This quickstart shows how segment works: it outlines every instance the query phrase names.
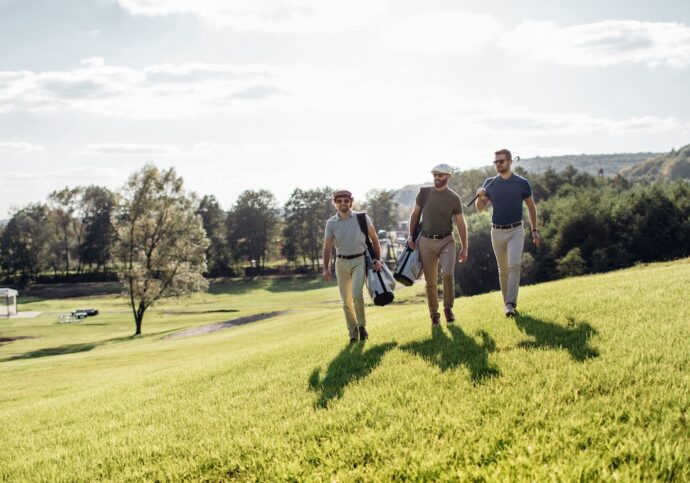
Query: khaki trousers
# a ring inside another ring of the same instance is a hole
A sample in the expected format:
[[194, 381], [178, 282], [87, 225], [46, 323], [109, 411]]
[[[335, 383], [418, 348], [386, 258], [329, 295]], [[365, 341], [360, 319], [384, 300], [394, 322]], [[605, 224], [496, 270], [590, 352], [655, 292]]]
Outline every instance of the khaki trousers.
[[363, 289], [365, 281], [366, 271], [366, 266], [365, 257], [363, 256], [353, 259], [337, 259], [335, 265], [337, 279], [348, 331], [351, 338], [358, 338], [358, 326], [364, 327], [366, 324], [363, 295]]
[[520, 275], [521, 259], [524, 246], [524, 226], [519, 226], [511, 229], [500, 229], [492, 228], [491, 233], [492, 244], [495, 256], [497, 261], [500, 286], [503, 297], [504, 304], [511, 304], [516, 307], [519, 287]]
[[430, 315], [434, 315], [438, 313], [439, 304], [437, 287], [438, 279], [438, 266], [440, 262], [443, 279], [443, 300], [444, 308], [452, 308], [454, 303], [455, 296], [454, 277], [454, 273], [456, 261], [456, 251], [455, 242], [453, 236], [448, 236], [442, 239], [432, 239], [421, 236], [419, 242], [419, 253], [421, 260], [426, 283], [427, 298]]

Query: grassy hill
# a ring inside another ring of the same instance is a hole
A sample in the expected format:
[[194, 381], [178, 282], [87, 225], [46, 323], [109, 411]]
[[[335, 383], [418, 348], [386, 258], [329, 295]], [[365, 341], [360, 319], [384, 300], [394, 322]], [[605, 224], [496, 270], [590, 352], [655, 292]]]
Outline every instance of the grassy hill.
[[[690, 259], [522, 288], [519, 318], [505, 319], [496, 293], [457, 300], [457, 324], [431, 331], [420, 285], [398, 291], [397, 303], [386, 307], [368, 307], [370, 341], [349, 346], [336, 288], [315, 280], [232, 282], [214, 285], [208, 293], [158, 306], [144, 320], [144, 336], [132, 339], [133, 322], [124, 300], [113, 295], [61, 300], [26, 299], [19, 309], [44, 312], [35, 319], [0, 320], [0, 480], [84, 481], [103, 480], [426, 480], [690, 480], [690, 324]], [[57, 314], [80, 306], [98, 307], [103, 313], [78, 324], [56, 325]], [[180, 331], [229, 320], [262, 315], [264, 319], [200, 335]]]
[[660, 154], [649, 159], [631, 166], [628, 166], [621, 170], [621, 175], [632, 178], [638, 178], [653, 180], [663, 180], [690, 179], [690, 145], [686, 145], [677, 151], [675, 150], [665, 154]]

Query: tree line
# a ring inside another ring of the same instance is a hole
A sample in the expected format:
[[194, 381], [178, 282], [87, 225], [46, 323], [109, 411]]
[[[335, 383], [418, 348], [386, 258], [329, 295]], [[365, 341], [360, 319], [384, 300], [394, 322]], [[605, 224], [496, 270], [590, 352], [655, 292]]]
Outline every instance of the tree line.
[[[599, 178], [570, 166], [559, 172], [549, 169], [540, 174], [529, 174], [519, 167], [514, 171], [530, 179], [538, 206], [542, 245], [537, 249], [526, 232], [521, 278], [524, 283], [537, 283], [570, 276], [604, 272], [627, 267], [640, 263], [669, 260], [690, 256], [690, 185], [686, 179], [669, 182], [633, 182], [621, 176]], [[482, 213], [468, 216], [468, 232], [470, 248], [470, 257], [467, 263], [456, 267], [457, 292], [469, 295], [498, 290], [497, 270], [490, 239], [490, 214]], [[490, 171], [470, 173], [477, 180]]]
[[[600, 272], [629, 266], [635, 263], [671, 259], [690, 255], [690, 199], [687, 181], [663, 182], [633, 182], [621, 176], [602, 178], [569, 167], [558, 172], [548, 168], [544, 173], [528, 173], [518, 165], [516, 172], [529, 178], [533, 187], [533, 195], [538, 204], [543, 246], [538, 250], [527, 241], [523, 264], [523, 279], [526, 283], [550, 280], [565, 276]], [[123, 262], [117, 258], [118, 222], [122, 217], [125, 188], [117, 193], [100, 186], [65, 188], [52, 192], [44, 203], [34, 203], [14, 211], [5, 226], [0, 228], [0, 268], [7, 283], [27, 283], [39, 281], [49, 273], [58, 280], [89, 280], [100, 273], [115, 278], [115, 267]], [[296, 188], [282, 207], [269, 190], [247, 190], [241, 193], [232, 207], [225, 211], [214, 196], [194, 197], [191, 207], [201, 222], [208, 244], [205, 250], [205, 276], [210, 277], [260, 274], [276, 270], [266, 262], [287, 261], [289, 272], [320, 273], [324, 221], [335, 212], [331, 201], [331, 186], [312, 189]], [[471, 260], [457, 269], [457, 286], [460, 293], [473, 294], [496, 289], [495, 264], [490, 241], [490, 220], [488, 214], [476, 214], [473, 207], [467, 209]], [[367, 210], [378, 229], [393, 230], [406, 211], [397, 207], [394, 190], [372, 190], [357, 207]], [[451, 178], [451, 187], [466, 201], [486, 178], [494, 174], [491, 167], [460, 172]]]
[[[124, 262], [118, 258], [117, 247], [123, 236], [118, 227], [128, 211], [126, 204], [133, 188], [131, 180], [122, 190], [116, 192], [100, 186], [66, 188], [50, 193], [46, 202], [33, 203], [13, 211], [9, 220], [0, 230], [0, 269], [5, 282], [19, 285], [41, 281], [82, 281], [115, 279], [118, 266]], [[270, 272], [267, 260], [286, 260], [292, 272], [320, 272], [325, 220], [335, 213], [331, 198], [332, 188], [326, 187], [311, 189], [296, 188], [282, 207], [272, 192], [264, 189], [243, 191], [230, 209], [224, 210], [214, 195], [192, 196], [191, 207], [200, 220], [208, 242], [205, 252], [207, 277], [252, 275]], [[368, 210], [378, 222], [377, 228], [390, 230], [396, 227], [396, 207], [393, 190], [371, 190], [357, 208]], [[139, 183], [155, 183], [151, 165], [134, 175]], [[151, 202], [140, 199], [140, 210], [152, 209]], [[180, 190], [174, 197], [187, 196]], [[145, 189], [154, 190], [155, 186], [147, 185]]]

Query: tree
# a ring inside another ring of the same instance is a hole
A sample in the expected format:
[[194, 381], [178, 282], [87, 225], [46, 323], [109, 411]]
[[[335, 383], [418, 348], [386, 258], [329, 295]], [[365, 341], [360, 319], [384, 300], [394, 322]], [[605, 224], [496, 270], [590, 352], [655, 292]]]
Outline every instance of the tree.
[[269, 190], [245, 190], [239, 197], [234, 207], [228, 215], [227, 222], [229, 244], [234, 256], [239, 259], [243, 258], [253, 264], [253, 268], [263, 271], [270, 243], [277, 228], [278, 216], [275, 198]]
[[230, 268], [229, 251], [225, 234], [225, 224], [226, 214], [221, 208], [216, 198], [212, 195], [206, 195], [201, 199], [197, 212], [201, 217], [203, 225], [206, 235], [210, 242], [209, 246], [206, 251], [206, 256], [208, 267], [208, 273], [213, 276], [225, 275], [229, 274]]
[[4, 229], [0, 241], [0, 257], [3, 261], [4, 268], [7, 276], [20, 272], [23, 281], [33, 280], [54, 261], [52, 248], [56, 240], [56, 231], [53, 225], [48, 207], [43, 204], [31, 204], [14, 213]]
[[397, 225], [397, 204], [394, 199], [395, 194], [395, 190], [379, 190], [375, 189], [366, 193], [365, 209], [372, 220], [377, 229], [389, 231], [395, 229]]
[[[55, 225], [60, 229], [60, 240], [59, 247], [62, 258], [62, 265], [65, 275], [69, 274], [70, 266], [70, 259], [73, 253], [76, 252], [83, 236], [83, 224], [75, 215], [80, 204], [79, 197], [81, 193], [81, 188], [70, 189], [66, 187], [64, 189], [50, 193], [49, 198], [53, 209], [51, 213], [55, 221]], [[81, 262], [78, 267], [79, 272], [81, 268]]]
[[284, 208], [285, 226], [283, 233], [283, 244], [281, 252], [289, 261], [295, 261], [301, 256], [304, 267], [310, 262], [312, 271], [320, 269], [321, 252], [323, 244], [323, 226], [333, 210], [331, 199], [332, 188], [326, 187], [325, 188], [308, 190], [295, 189], [286, 203]]
[[161, 298], [181, 296], [205, 289], [209, 285], [202, 275], [206, 271], [205, 251], [209, 244], [203, 228], [201, 218], [196, 212], [198, 203], [195, 197], [183, 192], [183, 179], [177, 175], [173, 168], [163, 171], [150, 164], [132, 175], [123, 189], [116, 227], [118, 235], [116, 250], [120, 262], [117, 269], [118, 277], [129, 297], [136, 327], [135, 336], [140, 334], [145, 311]]
[[97, 269], [102, 268], [103, 272], [107, 272], [107, 267], [112, 257], [112, 252], [115, 239], [115, 228], [113, 222], [117, 201], [116, 195], [106, 188], [97, 186], [90, 186], [82, 189], [81, 210], [83, 217], [84, 236], [79, 248], [80, 261], [84, 264], [96, 264]]

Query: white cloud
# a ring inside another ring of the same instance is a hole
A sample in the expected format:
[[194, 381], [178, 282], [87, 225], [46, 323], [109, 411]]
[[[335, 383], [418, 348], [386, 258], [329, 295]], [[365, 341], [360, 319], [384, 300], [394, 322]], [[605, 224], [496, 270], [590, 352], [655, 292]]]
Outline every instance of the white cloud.
[[42, 152], [46, 150], [44, 146], [30, 143], [30, 142], [23, 141], [21, 142], [0, 142], [0, 153], [10, 153], [15, 154], [19, 153]]
[[502, 37], [501, 42], [504, 47], [533, 60], [546, 60], [568, 65], [583, 66], [603, 66], [625, 64], [641, 64], [651, 66], [665, 65], [675, 67], [683, 67], [690, 64], [690, 29], [683, 23], [644, 22], [629, 20], [607, 20], [601, 22], [561, 27], [552, 22], [525, 21]]
[[600, 132], [616, 134], [631, 133], [653, 133], [668, 132], [688, 127], [672, 116], [663, 118], [648, 115], [619, 119], [568, 112], [538, 111], [525, 106], [507, 104], [497, 99], [489, 99], [473, 100], [456, 98], [447, 103], [447, 115], [468, 129], [478, 132], [495, 132], [536, 134], [561, 135]]
[[110, 156], [160, 156], [175, 155], [181, 152], [178, 147], [171, 145], [141, 144], [127, 143], [102, 143], [100, 144], [89, 144], [84, 147], [77, 153], [83, 155]]
[[153, 65], [139, 70], [130, 67], [107, 65], [101, 57], [83, 60], [81, 67], [66, 71], [50, 71], [37, 73], [29, 71], [10, 71], [0, 72], [0, 114], [15, 111], [54, 114], [69, 109], [94, 114], [134, 119], [184, 118], [211, 112], [237, 112], [260, 108], [270, 102], [271, 107], [277, 105], [279, 100], [289, 98], [291, 94], [289, 90], [278, 84], [278, 69], [258, 65], [240, 66], [221, 64], [190, 63]]
[[229, 28], [240, 31], [260, 31], [286, 33], [334, 32], [362, 25], [372, 17], [385, 12], [390, 4], [390, 0], [350, 0], [346, 2], [338, 0], [161, 0], [118, 0], [119, 5], [133, 15], [159, 16], [174, 14], [189, 14], [197, 16], [205, 22], [217, 28]]
[[396, 52], [405, 53], [436, 54], [473, 52], [478, 48], [492, 43], [502, 29], [501, 24], [486, 13], [477, 14], [457, 11], [424, 14], [414, 17], [394, 26], [383, 28], [380, 40], [381, 45], [384, 49]]

